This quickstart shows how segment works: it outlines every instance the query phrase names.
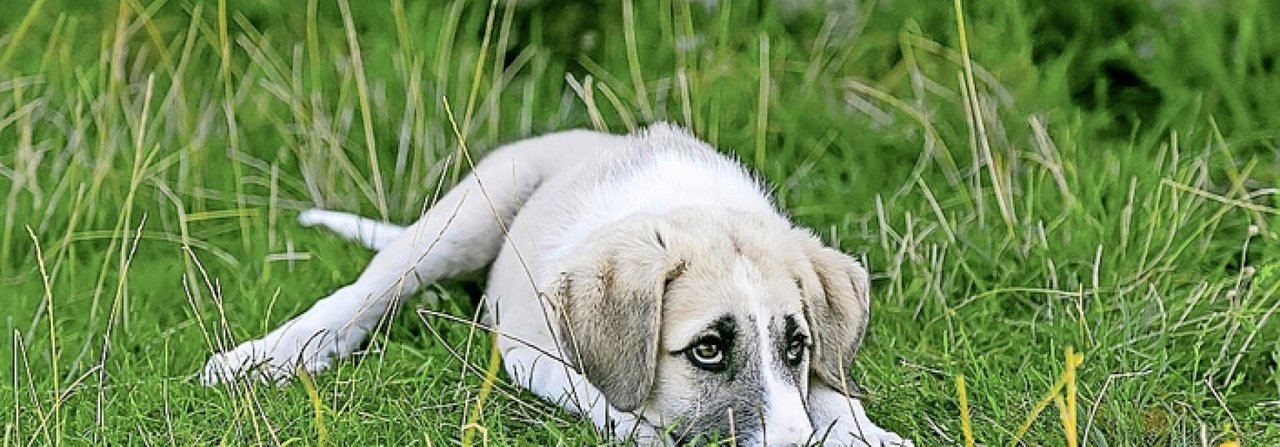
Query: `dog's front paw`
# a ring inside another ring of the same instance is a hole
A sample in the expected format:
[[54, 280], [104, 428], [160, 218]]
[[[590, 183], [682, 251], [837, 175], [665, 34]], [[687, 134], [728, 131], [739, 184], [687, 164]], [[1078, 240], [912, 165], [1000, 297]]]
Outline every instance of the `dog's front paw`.
[[292, 379], [299, 368], [309, 373], [318, 372], [328, 367], [341, 353], [332, 331], [324, 328], [296, 324], [283, 327], [261, 339], [243, 343], [233, 349], [213, 355], [206, 364], [200, 378], [203, 384], [210, 385], [244, 379], [255, 379], [267, 383], [283, 384]]
[[877, 426], [873, 433], [869, 433], [866, 440], [873, 446], [896, 447], [914, 447], [914, 443], [910, 440], [906, 439], [895, 433], [883, 430]]
[[855, 427], [849, 424], [837, 424], [829, 433], [822, 444], [830, 446], [878, 447], [915, 447], [913, 442], [898, 435], [874, 425], [859, 427]]

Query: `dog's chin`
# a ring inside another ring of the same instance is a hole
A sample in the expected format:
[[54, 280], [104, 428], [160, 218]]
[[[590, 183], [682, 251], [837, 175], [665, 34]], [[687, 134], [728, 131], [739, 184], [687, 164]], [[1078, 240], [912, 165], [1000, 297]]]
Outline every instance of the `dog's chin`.
[[759, 441], [759, 437], [748, 433], [729, 433], [727, 429], [723, 431], [712, 428], [705, 428], [693, 427], [688, 429], [677, 427], [671, 431], [673, 443], [680, 446], [721, 445], [732, 445], [747, 446], [764, 445]]
[[708, 445], [714, 443], [730, 445], [734, 445], [743, 444], [744, 438], [740, 435], [735, 437], [711, 427], [700, 426], [697, 424], [678, 424], [670, 430], [672, 439], [675, 444], [680, 446], [693, 445]]
[[675, 445], [706, 445], [710, 444], [727, 445], [761, 445], [759, 436], [760, 422], [759, 417], [726, 408], [704, 409], [700, 411], [692, 411], [684, 414], [657, 416], [649, 420], [665, 420], [665, 427]]

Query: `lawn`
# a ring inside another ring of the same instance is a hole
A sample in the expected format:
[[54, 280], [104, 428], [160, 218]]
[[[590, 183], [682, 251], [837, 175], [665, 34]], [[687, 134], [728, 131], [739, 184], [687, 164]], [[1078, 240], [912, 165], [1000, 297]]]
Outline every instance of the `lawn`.
[[475, 155], [517, 138], [578, 126], [624, 133], [661, 119], [678, 123], [742, 160], [771, 185], [781, 208], [845, 251], [863, 255], [873, 274], [873, 312], [868, 337], [852, 367], [877, 422], [924, 445], [1006, 444], [1083, 446], [1280, 444], [1280, 66], [1280, 1], [1096, 0], [1087, 2], [862, 0], [824, 12], [821, 1], [770, 2], [586, 1], [508, 6], [508, 2], [311, 0], [295, 2], [0, 0], [0, 329], [0, 417], [3, 445], [276, 445], [579, 445], [606, 442], [591, 426], [505, 381], [488, 381], [490, 335], [470, 325], [482, 286], [474, 277], [435, 285], [410, 301], [360, 357], [286, 386], [202, 387], [195, 376], [211, 352], [262, 334], [355, 277], [372, 253], [294, 222], [298, 211], [317, 206], [408, 222], [464, 171], [460, 142]]

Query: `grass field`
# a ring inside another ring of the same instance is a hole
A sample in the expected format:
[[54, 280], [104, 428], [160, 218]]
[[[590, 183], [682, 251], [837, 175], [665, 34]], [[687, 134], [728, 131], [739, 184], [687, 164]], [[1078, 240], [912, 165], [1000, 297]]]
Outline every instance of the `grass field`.
[[3, 445], [279, 444], [310, 445], [596, 444], [603, 441], [590, 425], [499, 380], [488, 387], [489, 336], [455, 320], [473, 317], [480, 288], [475, 280], [439, 284], [409, 303], [361, 358], [288, 387], [206, 388], [193, 379], [209, 354], [228, 344], [259, 336], [355, 276], [372, 253], [294, 222], [298, 210], [319, 206], [407, 222], [459, 174], [459, 138], [448, 125], [451, 111], [471, 152], [537, 133], [581, 126], [623, 133], [660, 119], [679, 123], [740, 158], [774, 186], [781, 207], [848, 252], [864, 254], [873, 273], [873, 316], [868, 338], [852, 368], [868, 395], [871, 417], [922, 445], [1001, 444], [1092, 446], [1280, 444], [1280, 209], [1280, 2], [1261, 0], [982, 1], [959, 4], [935, 1], [863, 0], [834, 14], [726, 1], [715, 10], [677, 0], [589, 2], [507, 8], [504, 2], [285, 2], [0, 0], [0, 329], [0, 410]]

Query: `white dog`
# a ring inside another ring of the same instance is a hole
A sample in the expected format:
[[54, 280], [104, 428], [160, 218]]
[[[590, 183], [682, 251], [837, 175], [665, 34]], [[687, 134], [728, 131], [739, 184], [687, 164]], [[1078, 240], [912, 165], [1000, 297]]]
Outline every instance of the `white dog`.
[[679, 128], [661, 123], [630, 137], [575, 130], [528, 139], [495, 150], [417, 222], [406, 228], [340, 213], [312, 209], [299, 216], [303, 225], [321, 225], [379, 251], [359, 278], [262, 338], [211, 357], [201, 378], [207, 385], [248, 376], [286, 382], [298, 367], [313, 373], [354, 352], [397, 301], [435, 280], [491, 266], [485, 303], [509, 377], [521, 387], [586, 417], [612, 436], [646, 444], [733, 438], [744, 444], [910, 445], [908, 441], [873, 424], [853, 394], [848, 368], [862, 339], [869, 312], [868, 274], [854, 258], [824, 246], [810, 231], [793, 226], [772, 204], [762, 186], [739, 165]]

